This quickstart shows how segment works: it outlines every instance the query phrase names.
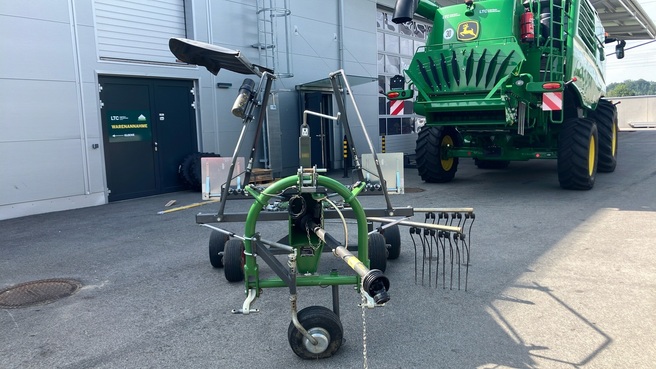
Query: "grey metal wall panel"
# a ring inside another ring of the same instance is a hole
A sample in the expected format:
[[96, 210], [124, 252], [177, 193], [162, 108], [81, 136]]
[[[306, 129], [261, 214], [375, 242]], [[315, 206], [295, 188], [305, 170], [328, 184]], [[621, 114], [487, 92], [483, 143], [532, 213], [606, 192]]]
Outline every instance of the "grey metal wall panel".
[[41, 141], [63, 139], [80, 138], [80, 119], [78, 110], [70, 108], [77, 106], [78, 97], [75, 82], [47, 81], [7, 79], [0, 82], [0, 110], [2, 114], [0, 121], [0, 142], [29, 141]]
[[72, 196], [84, 193], [84, 177], [82, 161], [80, 156], [81, 144], [79, 138], [69, 140], [57, 140], [41, 141], [36, 144], [32, 141], [10, 142], [0, 142], [0, 168], [11, 168], [11, 172], [0, 176], [0, 206], [11, 204]]
[[0, 72], [0, 79], [64, 80], [71, 81], [75, 79], [75, 73], [72, 60], [74, 54], [70, 32], [70, 25], [66, 23], [46, 21], [38, 19], [4, 16], [0, 15], [0, 35], [11, 35], [11, 37], [0, 37], [0, 47], [2, 58]]
[[175, 63], [175, 58], [168, 49], [168, 40], [172, 37], [186, 37], [185, 9], [183, 0], [153, 0], [137, 2], [122, 0], [94, 0], [95, 10], [98, 51], [100, 59], [147, 61], [148, 62]]

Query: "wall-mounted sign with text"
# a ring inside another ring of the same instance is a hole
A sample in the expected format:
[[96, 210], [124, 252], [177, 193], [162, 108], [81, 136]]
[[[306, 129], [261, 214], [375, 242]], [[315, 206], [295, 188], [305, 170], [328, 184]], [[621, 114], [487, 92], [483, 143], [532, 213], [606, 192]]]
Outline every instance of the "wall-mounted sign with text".
[[107, 118], [109, 142], [112, 143], [138, 141], [146, 141], [151, 140], [152, 135], [151, 130], [151, 125], [148, 118], [149, 114], [149, 110], [115, 110], [107, 112]]

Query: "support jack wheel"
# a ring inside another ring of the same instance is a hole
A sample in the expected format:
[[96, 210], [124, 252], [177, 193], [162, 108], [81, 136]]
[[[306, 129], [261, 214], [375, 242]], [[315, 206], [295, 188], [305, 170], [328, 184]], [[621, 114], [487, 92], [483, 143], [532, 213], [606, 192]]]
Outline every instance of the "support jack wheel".
[[226, 234], [216, 231], [212, 231], [209, 241], [209, 257], [212, 267], [217, 268], [221, 268], [224, 266], [223, 261], [223, 256], [225, 245], [229, 238]]
[[395, 260], [400, 256], [401, 246], [401, 239], [399, 227], [398, 225], [394, 225], [387, 228], [382, 231], [382, 235], [384, 236], [385, 242], [389, 245], [387, 259], [391, 260]]
[[384, 236], [379, 233], [373, 233], [369, 235], [368, 244], [369, 255], [370, 265], [370, 269], [378, 269], [383, 272], [386, 270], [386, 266], [387, 262], [388, 254], [387, 248]]
[[326, 358], [331, 356], [338, 351], [341, 346], [343, 337], [343, 328], [338, 316], [334, 312], [327, 308], [322, 306], [311, 306], [301, 310], [298, 314], [298, 319], [301, 325], [306, 329], [309, 334], [317, 340], [317, 344], [315, 345], [299, 331], [293, 323], [290, 323], [288, 331], [288, 337], [291, 349], [301, 358], [305, 360]]
[[223, 257], [224, 270], [225, 278], [230, 282], [239, 282], [244, 280], [244, 248], [243, 241], [234, 238], [227, 241]]

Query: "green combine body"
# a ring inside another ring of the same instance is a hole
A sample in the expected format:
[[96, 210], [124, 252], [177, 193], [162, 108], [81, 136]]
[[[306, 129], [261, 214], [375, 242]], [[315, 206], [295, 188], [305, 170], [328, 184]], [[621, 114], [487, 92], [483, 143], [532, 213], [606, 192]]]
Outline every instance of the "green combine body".
[[560, 185], [564, 188], [586, 190], [593, 187], [597, 171], [611, 172], [615, 169], [617, 148], [617, 114], [614, 104], [601, 98], [605, 93], [604, 69], [605, 65], [604, 42], [615, 41], [605, 39], [603, 27], [595, 10], [588, 0], [478, 0], [441, 8], [429, 0], [398, 0], [393, 20], [397, 23], [409, 22], [415, 13], [433, 21], [433, 28], [425, 46], [418, 49], [405, 73], [412, 81], [405, 89], [389, 91], [388, 99], [416, 98], [414, 111], [427, 119], [418, 135], [416, 151], [417, 168], [423, 180], [429, 182], [448, 182], [454, 178], [460, 158], [473, 158], [479, 168], [504, 168], [512, 161], [523, 161], [531, 159], [557, 159]]

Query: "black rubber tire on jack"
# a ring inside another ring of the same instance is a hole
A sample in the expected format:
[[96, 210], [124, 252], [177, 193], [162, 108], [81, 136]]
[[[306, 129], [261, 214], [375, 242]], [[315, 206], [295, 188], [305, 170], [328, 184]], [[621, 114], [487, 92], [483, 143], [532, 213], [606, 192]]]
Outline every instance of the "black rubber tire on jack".
[[395, 225], [389, 227], [382, 230], [381, 233], [384, 236], [385, 242], [389, 246], [387, 256], [387, 260], [392, 260], [396, 259], [400, 256], [401, 246], [401, 238], [400, 233], [399, 226], [395, 224]]
[[580, 190], [589, 190], [594, 186], [597, 168], [598, 136], [596, 123], [593, 120], [585, 118], [573, 118], [565, 121], [559, 134], [558, 143], [558, 158], [557, 163], [560, 186], [565, 189]]
[[337, 352], [341, 346], [343, 338], [343, 328], [338, 316], [331, 310], [322, 306], [310, 306], [299, 311], [298, 315], [298, 319], [303, 328], [307, 330], [310, 335], [319, 341], [315, 347], [295, 326], [291, 321], [288, 330], [288, 338], [290, 346], [295, 354], [303, 359], [310, 360], [328, 358]]
[[244, 280], [244, 273], [243, 269], [244, 265], [244, 248], [243, 241], [238, 239], [233, 238], [226, 242], [223, 256], [224, 274], [227, 281], [232, 282], [239, 282]]
[[443, 146], [458, 147], [461, 143], [461, 137], [457, 130], [453, 127], [433, 127], [423, 126], [419, 133], [416, 144], [416, 160], [418, 171], [420, 176], [425, 182], [434, 183], [442, 183], [451, 181], [454, 177], [458, 166], [459, 158], [443, 158]]
[[596, 110], [590, 113], [589, 117], [596, 121], [598, 130], [598, 172], [614, 172], [617, 162], [618, 138], [618, 130], [617, 109], [609, 100], [600, 99]]
[[213, 230], [211, 233], [209, 240], [209, 257], [211, 265], [215, 268], [223, 268], [223, 256], [225, 245], [229, 238], [226, 234]]
[[388, 254], [384, 236], [379, 233], [373, 233], [369, 235], [368, 242], [368, 250], [370, 265], [370, 269], [378, 269], [383, 272], [386, 270], [386, 266], [387, 262]]

